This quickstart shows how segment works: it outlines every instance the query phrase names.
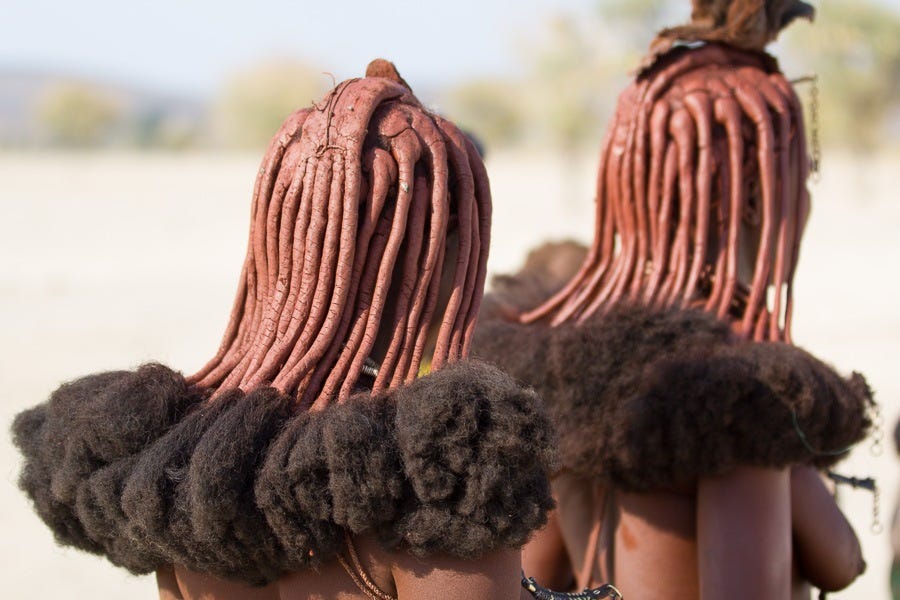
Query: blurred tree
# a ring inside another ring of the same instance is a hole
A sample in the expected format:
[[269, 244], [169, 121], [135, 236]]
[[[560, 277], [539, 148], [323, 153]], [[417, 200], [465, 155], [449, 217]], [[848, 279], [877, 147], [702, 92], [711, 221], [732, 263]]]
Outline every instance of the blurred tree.
[[890, 141], [884, 136], [886, 121], [900, 105], [900, 11], [890, 9], [871, 0], [830, 0], [819, 6], [815, 26], [799, 28], [787, 41], [792, 60], [806, 69], [819, 74], [819, 125], [823, 144], [849, 146], [857, 150], [871, 150]]
[[603, 127], [613, 108], [618, 92], [628, 79], [628, 72], [636, 67], [656, 31], [666, 24], [678, 22], [677, 11], [686, 19], [690, 12], [690, 2], [670, 0], [599, 0], [589, 13], [560, 14], [548, 21], [543, 29], [520, 43], [526, 70], [521, 78], [466, 84], [450, 91], [449, 114], [469, 126], [491, 144], [505, 145], [524, 141], [572, 154], [598, 146]]
[[[591, 12], [561, 14], [547, 22], [544, 28], [521, 44], [526, 71], [521, 78], [462, 86], [453, 92], [466, 100], [451, 107], [460, 111], [454, 118], [471, 112], [471, 128], [492, 143], [528, 142], [570, 153], [597, 146], [618, 95], [641, 60], [656, 32], [664, 27], [689, 21], [692, 3], [688, 0], [597, 0]], [[851, 145], [861, 150], [886, 142], [887, 121], [900, 115], [900, 12], [874, 0], [831, 0], [819, 4], [816, 25], [798, 24], [788, 29], [779, 48], [772, 50], [785, 62], [787, 72], [811, 71], [820, 74], [820, 130], [825, 143]], [[801, 96], [808, 96], [801, 85], [798, 89]]]
[[446, 111], [462, 129], [471, 132], [489, 148], [497, 146], [506, 146], [520, 141], [526, 128], [525, 115], [521, 105], [518, 87], [515, 82], [496, 79], [467, 82], [451, 90], [447, 96]]
[[680, 6], [689, 13], [689, 3], [657, 0], [599, 0], [590, 13], [560, 15], [550, 20], [538, 40], [529, 40], [527, 55], [529, 70], [525, 85], [529, 92], [523, 95], [531, 100], [530, 110], [544, 129], [541, 136], [541, 143], [552, 143], [565, 152], [573, 152], [598, 145], [602, 130], [612, 111], [619, 91], [627, 81], [628, 73], [636, 67], [656, 31], [669, 22], [674, 8]]
[[224, 88], [215, 106], [214, 133], [217, 140], [227, 145], [248, 148], [262, 148], [271, 138], [288, 115], [295, 110], [319, 100], [321, 95], [333, 84], [327, 77], [305, 63], [289, 60], [277, 60], [262, 63], [233, 75]]
[[584, 22], [573, 16], [558, 16], [548, 24], [542, 43], [535, 50], [530, 58], [530, 68], [526, 84], [529, 92], [522, 97], [527, 98], [541, 137], [541, 143], [550, 143], [566, 153], [573, 153], [589, 140], [596, 140], [599, 133], [605, 99], [598, 92], [597, 83], [608, 78], [598, 51], [597, 38], [584, 26]]
[[132, 120], [132, 141], [138, 148], [156, 148], [170, 150], [182, 150], [193, 147], [197, 147], [201, 142], [201, 119], [166, 111], [163, 107], [153, 107], [136, 115]]
[[618, 62], [629, 70], [634, 68], [647, 50], [656, 33], [664, 27], [689, 21], [692, 3], [688, 0], [597, 0], [595, 18], [607, 40], [605, 47], [611, 54], [605, 59], [612, 63]]
[[123, 112], [120, 103], [110, 94], [100, 89], [87, 84], [73, 83], [66, 83], [53, 86], [44, 94], [38, 105], [36, 117], [39, 125], [46, 133], [52, 143], [70, 147], [93, 147], [109, 142], [116, 128], [122, 120]]

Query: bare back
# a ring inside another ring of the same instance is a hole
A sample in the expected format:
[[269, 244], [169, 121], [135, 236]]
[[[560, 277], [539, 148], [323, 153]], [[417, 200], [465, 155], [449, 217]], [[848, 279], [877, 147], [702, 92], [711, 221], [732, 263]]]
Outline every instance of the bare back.
[[[428, 598], [462, 598], [476, 600], [519, 600], [526, 597], [520, 585], [520, 553], [516, 550], [506, 550], [493, 553], [475, 560], [466, 560], [445, 556], [437, 556], [421, 559], [407, 552], [387, 552], [370, 536], [359, 536], [353, 542], [365, 574], [373, 584], [387, 596], [401, 600]], [[373, 596], [363, 592], [337, 560], [332, 560], [316, 569], [295, 572], [264, 588], [254, 588], [177, 567], [156, 573], [161, 600], [370, 600]]]
[[[559, 502], [557, 522], [564, 545], [557, 550], [568, 555], [576, 571], [585, 565], [590, 571], [589, 585], [613, 582], [629, 600], [664, 598], [676, 600], [767, 597], [798, 600], [810, 598], [810, 582], [830, 592], [848, 586], [864, 568], [856, 536], [812, 468], [802, 467], [783, 471], [747, 467], [722, 477], [704, 479], [693, 489], [677, 492], [629, 493], [602, 488], [594, 482], [563, 473], [553, 483]], [[601, 526], [595, 552], [591, 553], [591, 535], [599, 517]], [[536, 553], [526, 546], [526, 570], [528, 556]], [[546, 535], [536, 539], [552, 539]]]
[[[553, 482], [559, 498], [559, 524], [568, 554], [584, 585], [596, 586], [612, 582], [629, 600], [642, 598], [695, 599], [699, 594], [697, 559], [697, 542], [695, 521], [696, 499], [693, 494], [662, 493], [650, 494], [632, 494], [613, 491], [597, 486], [594, 482], [563, 473]], [[595, 552], [591, 551], [591, 536], [598, 533]], [[586, 569], [590, 572], [588, 581], [583, 579]], [[598, 517], [600, 522], [600, 531], [595, 533]], [[526, 557], [530, 549], [526, 546]]]

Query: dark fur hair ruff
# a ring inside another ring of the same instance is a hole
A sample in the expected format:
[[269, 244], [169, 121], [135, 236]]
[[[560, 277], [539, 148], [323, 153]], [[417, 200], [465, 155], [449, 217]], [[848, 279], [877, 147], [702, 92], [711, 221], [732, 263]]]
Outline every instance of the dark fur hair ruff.
[[579, 325], [525, 325], [498, 319], [479, 324], [473, 348], [476, 356], [494, 363], [521, 381], [536, 388], [545, 402], [559, 437], [562, 466], [582, 476], [594, 477], [632, 491], [680, 489], [701, 477], [721, 474], [740, 464], [780, 468], [803, 462], [821, 467], [834, 463], [867, 434], [872, 394], [862, 376], [855, 372], [848, 380], [808, 353], [787, 343], [739, 341], [726, 324], [705, 312], [676, 309], [657, 311], [641, 307], [620, 306]]
[[89, 376], [61, 386], [47, 402], [17, 416], [13, 428], [15, 441], [26, 459], [19, 483], [60, 543], [101, 555], [134, 573], [148, 573], [168, 563], [253, 584], [267, 583], [288, 572], [328, 561], [342, 548], [344, 531], [374, 533], [387, 548], [405, 548], [420, 556], [439, 552], [470, 559], [500, 548], [521, 546], [544, 522], [552, 503], [546, 474], [555, 468], [551, 430], [536, 396], [493, 367], [463, 360], [402, 387], [377, 394], [361, 393], [317, 412], [296, 411], [291, 398], [270, 388], [229, 392], [209, 403], [178, 374], [161, 365]]

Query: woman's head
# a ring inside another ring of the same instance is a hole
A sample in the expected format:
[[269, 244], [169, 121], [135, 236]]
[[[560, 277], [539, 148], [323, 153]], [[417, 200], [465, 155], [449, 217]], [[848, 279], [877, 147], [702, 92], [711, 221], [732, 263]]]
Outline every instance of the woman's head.
[[633, 302], [661, 308], [672, 306], [700, 307], [734, 323], [735, 329], [742, 337], [760, 340], [790, 340], [791, 284], [797, 262], [800, 240], [810, 205], [806, 185], [809, 169], [801, 105], [791, 86], [770, 56], [709, 43], [698, 49], [679, 48], [662, 57], [620, 96], [617, 110], [604, 140], [598, 177], [594, 243], [579, 273], [553, 299], [522, 317], [527, 321], [549, 318], [553, 323], [580, 321], [619, 302]]
[[[248, 250], [232, 315], [218, 354], [191, 380], [201, 386], [221, 390], [238, 387], [247, 390], [267, 383], [298, 398], [301, 404], [321, 407], [333, 399], [345, 398], [361, 383], [377, 391], [411, 381], [425, 359], [435, 368], [466, 355], [485, 280], [490, 224], [490, 192], [483, 164], [473, 145], [454, 125], [424, 109], [389, 62], [378, 60], [371, 64], [365, 78], [342, 82], [319, 103], [291, 114], [273, 139], [264, 158], [254, 190]], [[437, 330], [431, 357], [425, 356], [431, 331]]]

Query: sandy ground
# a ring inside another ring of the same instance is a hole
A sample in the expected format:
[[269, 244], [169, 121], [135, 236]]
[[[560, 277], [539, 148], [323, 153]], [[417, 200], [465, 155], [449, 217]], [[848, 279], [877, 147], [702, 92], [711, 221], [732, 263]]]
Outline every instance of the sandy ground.
[[[250, 194], [258, 158], [191, 155], [0, 155], [0, 380], [5, 391], [0, 406], [0, 421], [6, 429], [15, 413], [42, 400], [60, 382], [92, 371], [132, 367], [153, 358], [190, 373], [214, 352], [224, 327], [244, 250]], [[880, 156], [870, 161], [828, 155], [822, 182], [815, 186], [814, 213], [809, 224], [796, 286], [796, 341], [843, 370], [864, 371], [883, 405], [888, 437], [900, 410], [900, 379], [896, 375], [900, 335], [900, 313], [894, 309], [900, 296], [900, 203], [896, 202], [898, 156]], [[6, 435], [0, 437], [0, 550], [5, 598], [153, 598], [155, 594], [152, 578], [135, 578], [95, 557], [57, 547], [16, 486], [19, 457]], [[593, 156], [574, 162], [551, 157], [497, 154], [488, 160], [496, 206], [491, 269], [497, 273], [515, 268], [528, 248], [547, 238], [588, 237], [592, 219]], [[872, 496], [847, 490], [840, 497], [862, 540], [870, 568], [854, 586], [832, 598], [887, 599], [888, 535], [872, 535]], [[881, 517], [887, 527], [898, 488], [900, 469], [890, 441], [883, 456], [873, 457], [867, 441], [840, 470], [849, 474], [877, 477], [882, 490]]]

